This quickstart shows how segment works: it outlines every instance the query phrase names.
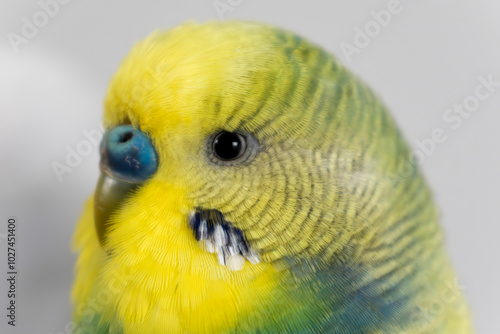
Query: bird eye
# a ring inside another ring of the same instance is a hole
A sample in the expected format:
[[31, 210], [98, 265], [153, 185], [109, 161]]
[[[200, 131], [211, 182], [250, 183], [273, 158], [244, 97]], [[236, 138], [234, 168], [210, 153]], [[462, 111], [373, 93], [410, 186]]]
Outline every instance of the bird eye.
[[242, 156], [245, 152], [247, 147], [246, 138], [242, 135], [237, 133], [224, 131], [215, 136], [212, 144], [214, 153], [216, 157], [222, 160], [227, 161], [234, 160]]

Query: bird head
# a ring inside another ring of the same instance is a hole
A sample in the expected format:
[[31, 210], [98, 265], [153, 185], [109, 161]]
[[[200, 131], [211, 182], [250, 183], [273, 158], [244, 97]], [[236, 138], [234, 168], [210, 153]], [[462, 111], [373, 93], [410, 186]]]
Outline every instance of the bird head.
[[[83, 261], [100, 262], [93, 274], [108, 282], [118, 273], [127, 278], [120, 281], [104, 319], [117, 317], [131, 326], [150, 321], [152, 327], [186, 328], [199, 333], [205, 329], [228, 328], [244, 313], [252, 319], [278, 318], [287, 303], [297, 305], [300, 299], [292, 298], [291, 269], [295, 263], [312, 263], [319, 268], [328, 266], [335, 261], [346, 261], [377, 241], [377, 234], [386, 227], [378, 219], [386, 215], [401, 194], [393, 193], [394, 186], [402, 181], [386, 176], [398, 173], [407, 150], [390, 117], [372, 93], [327, 52], [294, 34], [266, 25], [249, 22], [213, 22], [206, 24], [187, 23], [167, 32], [158, 31], [134, 47], [113, 78], [105, 101], [104, 122], [106, 131], [101, 146], [101, 175], [94, 197], [93, 214], [85, 217], [96, 227], [78, 242], [84, 251]], [[273, 314], [265, 314], [271, 300], [281, 300]], [[157, 312], [164, 315], [161, 323], [152, 320]]]

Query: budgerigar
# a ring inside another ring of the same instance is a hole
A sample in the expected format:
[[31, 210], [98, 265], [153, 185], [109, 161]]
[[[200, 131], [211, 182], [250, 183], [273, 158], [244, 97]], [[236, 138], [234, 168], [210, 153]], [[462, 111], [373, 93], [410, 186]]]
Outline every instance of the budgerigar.
[[94, 196], [89, 200], [77, 228], [74, 243], [79, 254], [73, 291], [75, 324], [72, 333], [472, 333], [469, 312], [443, 244], [443, 237], [432, 195], [396, 125], [379, 99], [332, 55], [296, 34], [262, 23], [229, 21], [202, 23], [188, 22], [169, 31], [157, 31], [134, 47], [113, 78], [105, 101], [104, 118], [105, 133], [101, 146], [101, 175]]

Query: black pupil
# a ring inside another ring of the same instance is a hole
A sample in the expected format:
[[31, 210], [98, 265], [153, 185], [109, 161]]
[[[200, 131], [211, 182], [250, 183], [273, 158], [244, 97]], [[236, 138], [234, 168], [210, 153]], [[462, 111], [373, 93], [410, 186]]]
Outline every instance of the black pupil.
[[242, 151], [243, 147], [242, 138], [237, 134], [229, 132], [223, 132], [216, 137], [214, 141], [214, 150], [217, 156], [224, 160], [231, 160], [239, 157], [243, 153]]

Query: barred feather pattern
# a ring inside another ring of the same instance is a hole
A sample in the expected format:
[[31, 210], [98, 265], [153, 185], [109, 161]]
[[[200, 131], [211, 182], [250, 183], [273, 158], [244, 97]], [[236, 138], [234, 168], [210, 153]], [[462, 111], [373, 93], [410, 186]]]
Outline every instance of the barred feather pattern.
[[[125, 332], [248, 332], [271, 333], [471, 333], [471, 327], [467, 308], [445, 250], [437, 212], [431, 193], [416, 165], [405, 142], [384, 106], [370, 89], [327, 52], [295, 34], [262, 24], [249, 22], [212, 22], [204, 24], [187, 23], [167, 33], [158, 32], [136, 46], [113, 80], [106, 102], [105, 123], [107, 128], [128, 122], [150, 134], [163, 161], [157, 174], [123, 206], [114, 218], [115, 226], [109, 237], [118, 256], [108, 259], [88, 231], [91, 217], [83, 218], [74, 240], [81, 251], [73, 298], [83, 304], [121, 268], [133, 276], [120, 290], [120, 296], [92, 317], [104, 333], [114, 326]], [[246, 265], [243, 272], [229, 273], [216, 262], [215, 255], [200, 252], [188, 227], [189, 213], [196, 208], [215, 209], [243, 233], [250, 246], [259, 252], [262, 263]], [[228, 166], [215, 163], [207, 153], [207, 138], [221, 130], [248, 133], [256, 138], [255, 156], [240, 164]], [[228, 298], [210, 300], [210, 290]], [[186, 287], [180, 296], [175, 284]], [[193, 281], [186, 286], [186, 276]]]

